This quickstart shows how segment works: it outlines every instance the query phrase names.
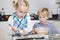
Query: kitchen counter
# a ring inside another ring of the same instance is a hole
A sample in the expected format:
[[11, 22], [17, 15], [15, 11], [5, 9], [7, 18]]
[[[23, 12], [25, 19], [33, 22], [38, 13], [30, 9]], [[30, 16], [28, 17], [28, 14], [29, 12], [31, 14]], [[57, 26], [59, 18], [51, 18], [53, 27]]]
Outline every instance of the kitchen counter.
[[[56, 21], [60, 21], [60, 19], [50, 18], [48, 20]], [[30, 19], [33, 20], [39, 20], [37, 19]]]
[[0, 15], [0, 22], [3, 21], [7, 21], [10, 15], [2, 15], [4, 16]]

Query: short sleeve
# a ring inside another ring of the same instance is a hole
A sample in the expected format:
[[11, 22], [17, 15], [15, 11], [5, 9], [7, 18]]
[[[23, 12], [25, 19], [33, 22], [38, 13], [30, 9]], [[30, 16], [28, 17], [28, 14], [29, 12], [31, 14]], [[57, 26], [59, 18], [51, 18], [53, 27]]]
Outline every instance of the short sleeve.
[[8, 20], [8, 24], [9, 26], [13, 26], [13, 16], [10, 16]]
[[58, 34], [58, 33], [54, 25], [52, 24], [51, 23], [52, 33], [53, 34]]
[[34, 28], [36, 28], [37, 27], [36, 22], [33, 27]]
[[58, 34], [58, 33], [54, 25], [53, 26], [53, 34]]

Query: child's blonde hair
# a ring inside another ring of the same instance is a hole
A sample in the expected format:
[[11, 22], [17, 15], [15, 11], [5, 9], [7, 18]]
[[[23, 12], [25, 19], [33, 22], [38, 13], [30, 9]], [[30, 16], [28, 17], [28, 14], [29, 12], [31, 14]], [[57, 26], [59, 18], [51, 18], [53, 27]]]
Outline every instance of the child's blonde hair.
[[39, 16], [39, 14], [42, 12], [47, 12], [46, 15], [49, 16], [49, 12], [48, 8], [41, 8], [43, 9], [39, 9], [37, 13], [38, 13], [38, 18]]
[[[16, 10], [20, 4], [21, 5], [28, 7], [27, 6], [29, 7], [29, 2], [28, 4], [27, 0], [16, 0], [18, 1], [13, 1], [13, 6]], [[24, 4], [22, 4], [23, 1]]]

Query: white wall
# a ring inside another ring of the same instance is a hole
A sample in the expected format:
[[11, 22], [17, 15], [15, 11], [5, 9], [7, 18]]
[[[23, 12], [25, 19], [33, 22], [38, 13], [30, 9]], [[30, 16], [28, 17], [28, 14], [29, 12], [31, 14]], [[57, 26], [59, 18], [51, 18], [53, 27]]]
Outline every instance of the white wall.
[[30, 13], [37, 13], [38, 9], [41, 8], [45, 7], [49, 9], [50, 15], [51, 19], [52, 18], [52, 14], [57, 14], [57, 6], [55, 0], [28, 0], [30, 5]]
[[0, 10], [1, 12], [1, 8], [4, 8], [6, 13], [4, 14], [8, 15], [13, 13], [14, 11], [13, 5], [12, 4], [12, 0], [0, 0]]
[[44, 7], [48, 7], [48, 2], [45, 0], [28, 0], [30, 4], [30, 12], [32, 13], [36, 13], [39, 8]]
[[[53, 15], [54, 14], [56, 14], [56, 10], [57, 6], [56, 5], [55, 0], [28, 0], [28, 1], [30, 5], [30, 13], [36, 13], [39, 8], [46, 7], [50, 10], [50, 14], [52, 10]], [[5, 8], [5, 9], [7, 13], [5, 14], [12, 14], [14, 10], [13, 6], [12, 5], [12, 1], [14, 0], [1, 0], [0, 3], [0, 11], [2, 7]]]

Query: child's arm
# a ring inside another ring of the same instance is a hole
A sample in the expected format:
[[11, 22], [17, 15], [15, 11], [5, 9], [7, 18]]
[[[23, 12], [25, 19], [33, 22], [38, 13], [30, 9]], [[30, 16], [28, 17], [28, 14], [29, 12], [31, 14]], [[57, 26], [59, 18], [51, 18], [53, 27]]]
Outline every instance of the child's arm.
[[17, 32], [17, 28], [15, 26], [11, 26], [11, 29], [15, 32]]
[[15, 27], [16, 26], [10, 26], [12, 30], [12, 31], [20, 33], [20, 34], [23, 38], [24, 32], [24, 31], [20, 29]]
[[32, 31], [32, 34], [35, 34], [36, 33], [34, 28]]
[[11, 32], [14, 31], [12, 32], [16, 32], [19, 31], [20, 34], [23, 34], [23, 31], [21, 29], [17, 28], [14, 26], [13, 25], [13, 17], [11, 15], [8, 20], [8, 25], [9, 27], [12, 31], [11, 31], [8, 33], [10, 34], [10, 32]]
[[37, 27], [36, 22], [33, 26], [32, 34], [33, 32], [33, 34], [37, 34], [36, 30], [34, 29]]
[[53, 28], [53, 32], [51, 33], [55, 34], [59, 34], [58, 33], [56, 29], [55, 26], [51, 27]]
[[10, 28], [11, 26], [11, 28], [15, 33], [17, 30], [18, 29], [14, 26], [13, 25], [13, 16], [10, 16], [8, 20], [8, 24]]
[[54, 25], [52, 23], [51, 26], [52, 34], [58, 34], [58, 33]]

